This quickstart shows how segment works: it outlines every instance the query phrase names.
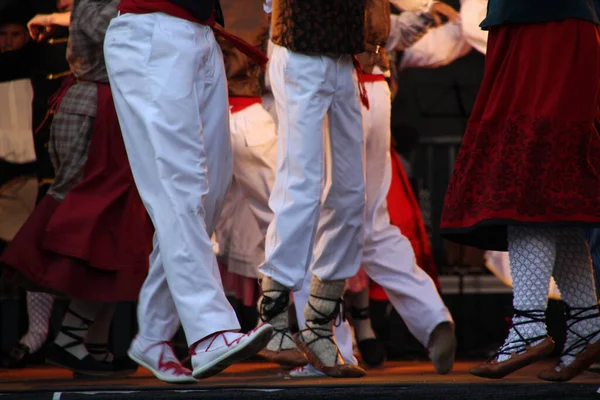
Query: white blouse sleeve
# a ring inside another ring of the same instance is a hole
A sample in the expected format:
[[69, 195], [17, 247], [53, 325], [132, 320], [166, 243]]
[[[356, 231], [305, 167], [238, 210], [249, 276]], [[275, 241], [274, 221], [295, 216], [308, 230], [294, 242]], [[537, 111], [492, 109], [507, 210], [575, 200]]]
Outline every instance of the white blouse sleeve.
[[461, 8], [460, 12], [462, 24], [463, 35], [466, 41], [478, 51], [483, 54], [486, 54], [488, 32], [479, 27], [480, 24], [486, 17], [488, 0], [461, 0]]
[[435, 68], [447, 65], [469, 53], [473, 47], [463, 38], [460, 25], [448, 23], [439, 27], [432, 29], [428, 32], [416, 43], [405, 51], [399, 66], [400, 70], [407, 68]]

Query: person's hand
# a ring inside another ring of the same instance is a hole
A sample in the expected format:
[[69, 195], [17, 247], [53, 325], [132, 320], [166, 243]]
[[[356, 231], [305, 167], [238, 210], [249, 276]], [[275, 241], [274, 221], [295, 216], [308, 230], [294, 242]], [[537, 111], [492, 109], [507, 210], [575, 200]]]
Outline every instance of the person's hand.
[[450, 21], [455, 24], [460, 22], [460, 14], [453, 8], [449, 5], [445, 3], [441, 2], [434, 2], [431, 6], [429, 11], [433, 18], [437, 27], [444, 23], [444, 17]]
[[34, 17], [28, 22], [27, 27], [29, 31], [30, 36], [36, 41], [40, 41], [49, 36], [54, 27], [52, 21], [52, 14], [39, 14]]

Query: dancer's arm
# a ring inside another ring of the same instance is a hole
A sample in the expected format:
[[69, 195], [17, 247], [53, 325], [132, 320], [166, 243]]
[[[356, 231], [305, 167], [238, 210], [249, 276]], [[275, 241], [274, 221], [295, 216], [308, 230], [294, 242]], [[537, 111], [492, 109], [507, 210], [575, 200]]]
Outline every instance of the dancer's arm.
[[407, 49], [413, 45], [418, 41], [426, 34], [428, 30], [437, 25], [441, 25], [444, 17], [453, 23], [457, 23], [460, 18], [458, 12], [448, 5], [440, 2], [434, 2], [424, 10], [420, 11], [406, 11], [398, 15], [391, 15], [391, 24], [390, 35], [386, 47], [386, 51], [402, 51]]
[[27, 25], [30, 35], [35, 41], [40, 41], [50, 36], [54, 28], [61, 26], [66, 27], [70, 26], [71, 11], [63, 12], [48, 14], [38, 14], [29, 21]]
[[448, 24], [433, 29], [428, 32], [416, 43], [405, 51], [399, 64], [399, 69], [412, 68], [436, 68], [447, 65], [469, 53], [472, 49], [471, 45], [466, 41], [462, 34], [460, 25], [452, 24]]

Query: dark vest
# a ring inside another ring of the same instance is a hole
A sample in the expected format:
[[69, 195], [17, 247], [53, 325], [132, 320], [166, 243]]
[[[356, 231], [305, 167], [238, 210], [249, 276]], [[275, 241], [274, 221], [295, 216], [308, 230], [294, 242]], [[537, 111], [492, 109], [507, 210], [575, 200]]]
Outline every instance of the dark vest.
[[600, 0], [489, 0], [487, 18], [481, 23], [481, 27], [486, 28], [491, 26], [512, 23], [539, 23], [562, 20], [572, 18], [587, 20], [600, 26]]
[[364, 51], [364, 33], [366, 0], [273, 0], [271, 35], [272, 41], [276, 44], [297, 52], [307, 53], [344, 54], [354, 55]]

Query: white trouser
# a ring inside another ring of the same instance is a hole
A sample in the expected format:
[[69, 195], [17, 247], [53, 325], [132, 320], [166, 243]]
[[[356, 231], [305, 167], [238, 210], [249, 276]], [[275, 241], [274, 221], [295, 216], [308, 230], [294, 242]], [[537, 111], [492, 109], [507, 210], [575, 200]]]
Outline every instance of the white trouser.
[[227, 263], [229, 271], [248, 277], [258, 278], [258, 267], [264, 260], [264, 240], [268, 226], [274, 217], [268, 205], [268, 201], [275, 178], [277, 150], [277, 136], [275, 123], [269, 113], [258, 103], [230, 115], [230, 120], [234, 169], [234, 180], [226, 201], [225, 210], [221, 217], [217, 226], [217, 239], [220, 245], [224, 244], [225, 250], [224, 259]]
[[437, 325], [443, 322], [453, 321], [449, 311], [443, 302], [431, 278], [417, 265], [415, 255], [409, 240], [403, 236], [398, 228], [390, 224], [389, 214], [386, 201], [391, 182], [390, 128], [391, 114], [391, 97], [388, 84], [384, 81], [365, 84], [371, 106], [369, 110], [363, 108], [363, 116], [366, 145], [366, 187], [367, 197], [365, 231], [365, 241], [363, 254], [362, 267], [370, 278], [383, 287], [393, 306], [405, 322], [411, 332], [423, 345], [427, 346], [430, 334]]
[[178, 328], [179, 316], [189, 345], [216, 332], [239, 329], [237, 318], [224, 293], [210, 237], [232, 176], [232, 161], [229, 131], [227, 91], [221, 51], [209, 27], [159, 13], [145, 14], [125, 14], [112, 20], [106, 35], [104, 50], [110, 82], [128, 156], [137, 188], [155, 227], [154, 249], [150, 258], [149, 272], [140, 294], [138, 313], [140, 336], [148, 342], [170, 340]]
[[[277, 173], [269, 204], [274, 213], [274, 219], [268, 230], [266, 241], [266, 259], [260, 269], [261, 273], [294, 290], [301, 288], [314, 251], [321, 256], [322, 262], [312, 272], [323, 280], [341, 280], [353, 276], [359, 268], [362, 248], [365, 195], [363, 161], [364, 147], [358, 91], [351, 56], [335, 57], [297, 53], [275, 45], [270, 63], [269, 73], [278, 116], [278, 142]], [[323, 119], [328, 114], [331, 149], [331, 181], [326, 188], [328, 195], [319, 217], [324, 164]], [[320, 229], [329, 232], [332, 244], [325, 249], [315, 242], [317, 227], [321, 219]]]
[[[386, 201], [391, 182], [390, 130], [391, 112], [391, 99], [388, 83], [383, 82], [365, 83], [370, 104], [370, 109], [362, 108], [364, 133], [366, 144], [366, 199], [365, 241], [363, 252], [362, 266], [368, 276], [384, 288], [393, 306], [404, 320], [411, 332], [423, 345], [427, 346], [430, 334], [437, 325], [443, 322], [452, 321], [452, 317], [443, 302], [431, 278], [417, 265], [413, 249], [408, 239], [402, 235], [398, 228], [390, 224], [389, 214]], [[328, 232], [322, 232], [318, 239], [325, 246], [330, 246], [334, 243]], [[295, 299], [308, 297], [308, 288], [302, 288], [303, 294], [295, 293]], [[341, 343], [346, 343], [349, 339], [341, 338], [338, 331], [335, 338]], [[321, 260], [316, 255], [314, 265], [320, 264]]]

